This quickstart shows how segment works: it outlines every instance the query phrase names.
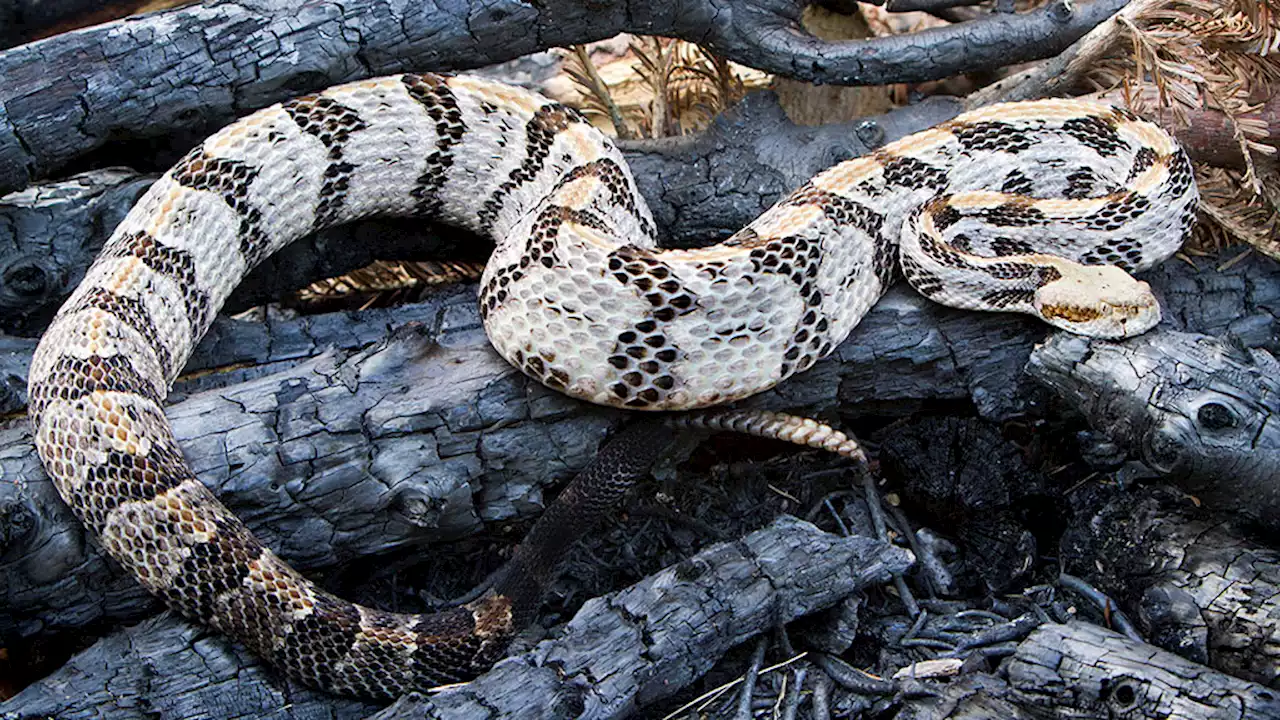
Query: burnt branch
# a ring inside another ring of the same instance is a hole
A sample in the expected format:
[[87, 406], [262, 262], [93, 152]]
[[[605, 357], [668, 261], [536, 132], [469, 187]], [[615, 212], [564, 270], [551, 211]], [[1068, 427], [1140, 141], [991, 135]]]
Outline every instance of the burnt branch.
[[798, 79], [841, 84], [875, 84], [922, 81], [1054, 55], [1124, 5], [1125, 0], [1094, 0], [1088, 3], [1055, 2], [1025, 14], [994, 13], [969, 22], [914, 34], [835, 43], [819, 40], [800, 28], [800, 5], [792, 0], [671, 0], [664, 2], [553, 0], [536, 4], [504, 1], [446, 0], [399, 5], [379, 0], [358, 0], [337, 4], [261, 0], [194, 5], [68, 33], [0, 53], [0, 109], [0, 193], [7, 193], [80, 163], [82, 168], [103, 160], [100, 151], [111, 142], [116, 159], [141, 151], [168, 161], [237, 116], [289, 97], [345, 81], [409, 70], [459, 70], [490, 65], [544, 49], [585, 43], [625, 32], [676, 37], [705, 44], [737, 62]]
[[1280, 531], [1280, 429], [1276, 416], [1280, 385], [1280, 362], [1264, 349], [1247, 349], [1238, 337], [1225, 340], [1198, 334], [1161, 330], [1119, 343], [1058, 334], [1035, 350], [1027, 367], [1028, 373], [1055, 391], [1099, 431], [1212, 508], [1229, 512], [1245, 522]]
[[1280, 628], [1274, 620], [1280, 616], [1280, 553], [1250, 541], [1235, 528], [1205, 514], [1189, 497], [1163, 487], [1116, 496], [1093, 512], [1081, 512], [1064, 539], [1063, 556], [1068, 568], [1085, 576], [1116, 598], [1123, 609], [1140, 622], [1145, 636], [1163, 648], [1226, 673], [1269, 686], [1280, 683]]
[[[690, 683], [730, 647], [779, 623], [822, 609], [859, 590], [882, 582], [911, 563], [907, 552], [857, 536], [840, 538], [787, 516], [737, 542], [717, 544], [629, 588], [589, 602], [555, 637], [503, 662], [477, 682], [427, 699], [407, 697], [375, 717], [491, 717], [576, 717], [585, 711], [596, 717], [613, 717], [663, 698]], [[121, 718], [165, 716], [248, 717], [277, 712], [287, 704], [296, 716], [308, 715], [307, 710], [338, 718], [366, 717], [376, 706], [306, 690], [257, 664], [245, 651], [168, 613], [104, 638], [49, 677], [32, 685], [3, 706], [14, 717], [56, 716], [60, 718], [93, 717], [103, 707], [115, 707]], [[609, 679], [584, 694], [581, 680], [604, 674], [610, 667]]]
[[885, 583], [912, 563], [908, 552], [862, 536], [840, 537], [824, 533], [805, 522], [783, 516], [767, 528], [735, 542], [716, 545], [625, 590], [587, 602], [559, 636], [498, 664], [490, 673], [464, 687], [425, 698], [409, 696], [374, 717], [378, 720], [430, 717], [627, 717], [649, 704], [669, 696], [705, 673], [728, 649], [768, 629], [830, 606], [858, 590]]
[[[422, 305], [293, 319], [267, 317], [265, 323], [221, 320], [199, 348], [188, 375], [178, 382], [169, 415], [193, 468], [264, 541], [304, 571], [341, 569], [371, 554], [473, 534], [482, 522], [526, 519], [543, 509], [542, 488], [581, 469], [604, 431], [619, 422], [619, 413], [567, 399], [518, 374], [493, 352], [481, 330], [472, 286], [448, 291]], [[1033, 324], [1022, 319], [955, 313], [898, 290], [865, 320], [842, 359], [831, 358], [782, 388], [752, 401], [754, 406], [832, 415], [842, 402], [904, 406], [903, 400], [980, 395], [989, 408], [998, 389], [975, 390], [985, 384], [1015, 378], [1034, 341]], [[102, 555], [59, 499], [39, 464], [25, 419], [18, 417], [0, 432], [0, 472], [24, 483], [4, 485], [0, 537], [7, 538], [0, 568], [8, 584], [0, 631], [19, 636], [81, 631], [99, 622], [137, 619], [156, 606]]]
[[997, 102], [1021, 101], [1059, 95], [1076, 83], [1089, 68], [1112, 49], [1119, 40], [1125, 24], [1149, 10], [1158, 0], [1135, 0], [1100, 22], [1087, 33], [1053, 57], [1033, 67], [1014, 74], [973, 93], [966, 100], [966, 107], [973, 108]]
[[[339, 569], [368, 554], [458, 537], [478, 531], [479, 521], [528, 518], [542, 509], [541, 488], [580, 469], [604, 431], [618, 423], [619, 414], [566, 399], [513, 371], [491, 350], [480, 328], [473, 285], [442, 292], [423, 304], [289, 319], [268, 313], [260, 322], [220, 320], [199, 347], [176, 391], [170, 415], [198, 474], [266, 541], [303, 569]], [[895, 288], [870, 312], [836, 353], [805, 373], [748, 402], [750, 406], [816, 415], [907, 414], [927, 401], [956, 400], [970, 403], [991, 420], [1036, 413], [1044, 402], [1022, 369], [1047, 330], [1031, 318], [950, 310], [928, 302], [904, 288]], [[21, 635], [77, 631], [105, 619], [137, 619], [153, 607], [136, 586], [111, 568], [56, 496], [35, 457], [24, 418], [0, 430], [0, 473], [24, 483], [0, 486], [6, 515], [0, 518], [0, 537], [7, 538], [0, 572], [8, 582], [3, 626]], [[1272, 336], [1276, 263], [1254, 258], [1221, 273], [1170, 263], [1148, 277], [1164, 297], [1168, 321], [1221, 334], [1230, 326], [1261, 343]], [[3, 370], [20, 389], [34, 340], [11, 340]], [[323, 476], [325, 492], [301, 492], [311, 476]], [[23, 406], [21, 394], [9, 397], [11, 411]]]
[[159, 717], [186, 718], [322, 717], [337, 720], [361, 720], [377, 710], [378, 705], [311, 690], [285, 678], [255, 661], [248, 651], [227, 642], [222, 636], [167, 612], [111, 634], [75, 656], [54, 673], [0, 705], [5, 718], [57, 717], [64, 720], [90, 720], [108, 708], [112, 717], [122, 720], [147, 720]]
[[[235, 382], [171, 405], [168, 412], [191, 467], [263, 541], [303, 571], [331, 570], [398, 549], [454, 540], [478, 532], [484, 524], [527, 518], [543, 509], [542, 487], [579, 471], [619, 414], [578, 404], [528, 382], [492, 352], [478, 327], [473, 298], [465, 298], [464, 322], [457, 322], [458, 302], [435, 305], [435, 329], [408, 323], [387, 340], [359, 350], [334, 350], [300, 361], [286, 357], [228, 373], [202, 375], [179, 387], [179, 394], [193, 389], [190, 383]], [[8, 638], [74, 632], [102, 623], [134, 620], [154, 610], [157, 605], [90, 542], [41, 470], [25, 419], [0, 430], [0, 474], [24, 482], [0, 484], [0, 537], [4, 538], [5, 601], [0, 611], [0, 633]], [[294, 329], [295, 350], [312, 345], [304, 327]], [[252, 327], [228, 344], [252, 349]], [[291, 366], [260, 378], [265, 368]]]
[[1093, 624], [1076, 622], [1065, 624], [1044, 623], [1016, 646], [1012, 657], [997, 675], [966, 674], [944, 685], [921, 683], [894, 717], [900, 720], [986, 720], [990, 718], [1017, 720], [1052, 717], [1118, 717], [1148, 720], [1232, 717], [1242, 720], [1260, 720], [1280, 714], [1280, 701], [1268, 687], [1233, 677]]
[[1260, 720], [1280, 716], [1280, 698], [1268, 688], [1227, 675], [1117, 633], [1086, 623], [1073, 623], [1068, 625], [1044, 624], [1019, 645], [1007, 668], [1010, 686], [1023, 698], [1022, 705], [1046, 709], [1058, 716], [1072, 710], [1084, 717], [1119, 717], [1155, 720], [1172, 717], [1191, 718], [1221, 717], [1224, 708], [1230, 708], [1230, 717], [1246, 720]]

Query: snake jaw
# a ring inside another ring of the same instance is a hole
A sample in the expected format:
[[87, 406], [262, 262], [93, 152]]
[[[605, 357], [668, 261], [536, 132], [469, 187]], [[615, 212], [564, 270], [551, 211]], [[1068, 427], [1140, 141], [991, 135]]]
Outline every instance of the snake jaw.
[[1161, 319], [1159, 303], [1146, 282], [1137, 280], [1119, 268], [1112, 266], [1082, 266], [1076, 265], [1058, 279], [1045, 284], [1036, 291], [1033, 303], [1035, 314], [1054, 327], [1085, 336], [1106, 339], [1122, 339], [1139, 335], [1153, 328]]

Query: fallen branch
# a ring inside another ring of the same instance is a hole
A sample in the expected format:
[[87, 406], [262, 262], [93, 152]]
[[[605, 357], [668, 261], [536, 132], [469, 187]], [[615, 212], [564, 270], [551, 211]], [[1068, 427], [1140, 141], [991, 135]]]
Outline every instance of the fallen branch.
[[1141, 621], [1145, 636], [1161, 647], [1225, 673], [1273, 687], [1280, 679], [1280, 554], [1249, 541], [1234, 528], [1206, 515], [1186, 496], [1163, 488], [1120, 494], [1094, 512], [1081, 513], [1063, 540], [1063, 561], [1069, 569], [1083, 575], [1114, 596], [1125, 611]]
[[1009, 76], [970, 94], [966, 99], [966, 108], [971, 109], [998, 102], [1020, 101], [1059, 96], [1079, 81], [1082, 76], [1118, 43], [1126, 23], [1149, 11], [1164, 0], [1133, 0], [1101, 22], [1064, 50], [1053, 57], [1032, 67]]
[[[302, 569], [332, 569], [364, 555], [475, 532], [480, 522], [525, 518], [542, 509], [541, 487], [580, 468], [618, 414], [566, 399], [516, 373], [492, 351], [480, 329], [473, 289], [449, 291], [423, 305], [256, 323], [221, 320], [192, 363], [223, 371], [194, 373], [177, 385], [177, 396], [191, 395], [169, 409], [179, 440], [200, 477], [271, 546]], [[1038, 332], [1031, 320], [950, 312], [899, 289], [863, 322], [843, 361], [831, 358], [784, 387], [752, 401], [758, 407], [802, 409], [810, 414], [833, 413], [843, 397], [862, 401], [943, 396], [962, 399], [996, 377], [1015, 378]], [[99, 621], [137, 619], [154, 607], [130, 579], [113, 570], [58, 498], [37, 462], [24, 418], [0, 431], [0, 474], [25, 481], [4, 486], [7, 514], [0, 518], [0, 537], [8, 537], [0, 569], [7, 586], [0, 629], [20, 635], [78, 631]], [[989, 409], [1015, 396], [994, 387], [980, 393]], [[402, 327], [391, 339], [365, 348], [391, 327]], [[331, 342], [339, 349], [316, 358], [315, 353]], [[426, 325], [404, 327], [415, 317]]]
[[[860, 537], [839, 538], [792, 518], [785, 517], [737, 542], [718, 544], [623, 591], [591, 601], [554, 638], [505, 661], [475, 683], [425, 699], [411, 695], [376, 717], [422, 717], [429, 712], [455, 717], [469, 711], [475, 717], [615, 717], [672, 694], [700, 675], [732, 646], [775, 625], [828, 606], [859, 589], [878, 584], [911, 563], [907, 552]], [[299, 715], [311, 707], [337, 718], [365, 717], [372, 706], [311, 691], [271, 674], [227, 642], [168, 614], [101, 640], [51, 676], [32, 685], [3, 706], [13, 717], [56, 716], [60, 718], [90, 717], [104, 707], [115, 707], [120, 718], [167, 716], [251, 717], [276, 712], [287, 703]]]
[[1118, 717], [1155, 720], [1170, 718], [1213, 718], [1228, 717], [1239, 720], [1264, 720], [1280, 716], [1280, 698], [1266, 687], [1232, 677], [1146, 644], [1088, 623], [1059, 624], [1043, 624], [1019, 645], [1007, 668], [1009, 683], [1028, 706], [1045, 708], [1059, 717], [1069, 708], [1085, 717]]
[[111, 634], [69, 659], [61, 668], [0, 705], [0, 716], [8, 719], [47, 717], [62, 720], [93, 720], [108, 712], [113, 720], [153, 720], [157, 718], [198, 718], [321, 717], [336, 720], [361, 720], [377, 710], [378, 705], [312, 690], [281, 676], [257, 662], [247, 651], [226, 641], [222, 636], [167, 612]]
[[1280, 424], [1276, 417], [1280, 386], [1280, 362], [1263, 349], [1245, 349], [1239, 339], [1221, 340], [1210, 336], [1162, 330], [1120, 343], [1057, 334], [1031, 354], [1027, 373], [1051, 388], [1100, 432], [1189, 493], [1199, 496], [1208, 507], [1230, 513], [1246, 522], [1280, 531]]
[[16, 190], [101, 150], [98, 160], [136, 156], [129, 143], [145, 141], [147, 154], [167, 163], [215, 129], [247, 111], [343, 81], [409, 70], [452, 70], [481, 67], [552, 47], [580, 44], [626, 32], [671, 36], [705, 44], [734, 61], [798, 79], [845, 84], [914, 82], [1054, 55], [1122, 6], [1125, 0], [1051, 4], [1024, 14], [992, 14], [974, 21], [913, 34], [836, 43], [820, 41], [799, 28], [800, 6], [790, 0], [701, 0], [653, 2], [554, 0], [533, 4], [510, 1], [444, 0], [400, 5], [368, 0], [300, 5], [289, 0], [193, 5], [60, 35], [0, 53], [0, 169], [0, 194]]
[[[543, 508], [542, 486], [580, 470], [618, 414], [601, 409], [589, 409], [529, 383], [492, 352], [476, 328], [443, 339], [454, 344], [447, 350], [434, 344], [423, 327], [409, 325], [385, 341], [363, 350], [325, 353], [282, 372], [194, 396], [169, 408], [169, 414], [190, 466], [259, 537], [300, 569], [314, 571], [341, 567], [397, 549], [451, 540], [480, 531], [482, 524], [527, 518]], [[0, 606], [0, 634], [10, 638], [83, 632], [88, 626], [139, 619], [157, 606], [89, 541], [40, 468], [25, 420], [0, 430], [0, 475], [24, 481], [0, 484], [0, 538], [4, 538]]]
[[705, 672], [730, 648], [761, 632], [831, 605], [857, 590], [886, 582], [892, 573], [904, 571], [912, 562], [908, 552], [859, 536], [842, 538], [821, 532], [809, 524], [786, 516], [738, 542], [715, 545], [694, 557], [615, 594], [587, 602], [560, 635], [500, 664], [478, 681], [428, 698], [408, 696], [374, 718], [379, 719], [436, 717], [538, 718], [583, 716], [605, 718], [630, 716], [646, 705], [672, 695]]
[[[543, 507], [540, 488], [577, 470], [618, 415], [566, 399], [514, 372], [491, 350], [480, 330], [473, 289], [460, 287], [418, 305], [288, 319], [268, 315], [263, 322], [221, 320], [199, 348], [170, 411], [181, 442], [202, 478], [276, 550], [305, 569], [337, 569], [366, 554], [473, 533], [480, 520], [529, 518]], [[907, 414], [925, 400], [970, 401], [988, 420], [1037, 413], [1037, 391], [1021, 370], [1046, 329], [1029, 318], [957, 311], [931, 304], [905, 288], [894, 288], [832, 356], [748, 405], [815, 415]], [[6, 515], [0, 516], [0, 538], [6, 539], [0, 573], [6, 580], [0, 624], [21, 636], [80, 631], [101, 619], [137, 619], [153, 608], [132, 582], [113, 571], [58, 499], [35, 458], [24, 418], [0, 430], [0, 473], [24, 482], [0, 486]], [[1258, 326], [1260, 340], [1271, 336], [1249, 318], [1270, 319], [1276, 298], [1268, 293], [1280, 266], [1259, 257], [1220, 273], [1170, 262], [1149, 277], [1164, 297], [1169, 321], [1216, 332]], [[34, 340], [8, 358], [21, 378]], [[295, 490], [311, 475], [323, 476], [325, 493]], [[379, 499], [392, 487], [404, 503]], [[398, 402], [384, 405], [389, 392]]]
[[1075, 622], [1067, 624], [1044, 623], [1016, 646], [1013, 656], [995, 676], [983, 674], [964, 675], [945, 684], [924, 680], [901, 700], [901, 709], [894, 717], [900, 720], [972, 720], [995, 718], [1010, 720], [1050, 717], [1165, 719], [1231, 718], [1235, 720], [1262, 720], [1279, 716], [1280, 701], [1269, 688], [1227, 675], [1089, 623]]

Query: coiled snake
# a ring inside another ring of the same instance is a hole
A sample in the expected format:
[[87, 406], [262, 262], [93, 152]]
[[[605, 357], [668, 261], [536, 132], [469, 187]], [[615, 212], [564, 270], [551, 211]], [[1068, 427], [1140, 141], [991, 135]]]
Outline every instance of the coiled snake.
[[899, 272], [924, 296], [955, 307], [1031, 313], [1060, 328], [1103, 338], [1145, 332], [1160, 316], [1148, 287], [1125, 273], [1149, 267], [1177, 250], [1193, 222], [1197, 195], [1188, 158], [1166, 133], [1126, 111], [1087, 102], [1053, 100], [988, 107], [838, 165], [815, 177], [731, 238], [702, 250], [658, 250], [654, 224], [619, 150], [576, 112], [532, 93], [476, 78], [409, 74], [348, 84], [261, 110], [214, 134], [157, 181], [122, 222], [40, 342], [30, 372], [30, 409], [40, 457], [63, 497], [106, 550], [153, 592], [184, 614], [218, 628], [296, 677], [334, 691], [386, 697], [472, 676], [494, 660], [537, 598], [524, 567], [468, 605], [438, 615], [406, 616], [353, 605], [316, 588], [256, 541], [193, 475], [162, 411], [168, 388], [229, 293], [255, 264], [286, 243], [320, 228], [372, 215], [426, 215], [485, 234], [497, 244], [480, 283], [479, 307], [492, 344], [515, 366], [553, 389], [596, 403], [645, 410], [677, 410], [722, 404], [760, 392], [809, 367], [841, 342]]

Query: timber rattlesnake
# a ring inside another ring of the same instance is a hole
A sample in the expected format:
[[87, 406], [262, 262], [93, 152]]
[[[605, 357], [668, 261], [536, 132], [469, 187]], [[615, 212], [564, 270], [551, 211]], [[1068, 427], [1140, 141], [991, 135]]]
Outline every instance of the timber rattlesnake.
[[173, 437], [162, 407], [169, 387], [228, 294], [255, 264], [286, 243], [320, 228], [375, 214], [432, 216], [492, 237], [497, 245], [482, 277], [481, 312], [493, 345], [516, 367], [554, 389], [592, 402], [645, 410], [676, 410], [720, 404], [757, 393], [808, 367], [838, 346], [900, 271], [925, 296], [956, 307], [1033, 313], [1060, 328], [1108, 338], [1138, 334], [1159, 321], [1158, 307], [1148, 288], [1123, 272], [1145, 269], [1176, 251], [1193, 221], [1197, 196], [1188, 158], [1167, 134], [1126, 111], [1087, 102], [1051, 100], [985, 108], [838, 165], [817, 176], [728, 240], [701, 250], [657, 250], [654, 224], [619, 150], [576, 112], [532, 93], [484, 80], [423, 74], [350, 83], [259, 111], [214, 134], [155, 183], [121, 224], [41, 340], [30, 371], [30, 408], [40, 456], [62, 495], [107, 551], [173, 607], [232, 636], [293, 675], [334, 691], [386, 697], [471, 676], [498, 657], [530, 601], [496, 589], [460, 609], [432, 616], [408, 616], [359, 607], [319, 590], [258, 543], [194, 476]]

